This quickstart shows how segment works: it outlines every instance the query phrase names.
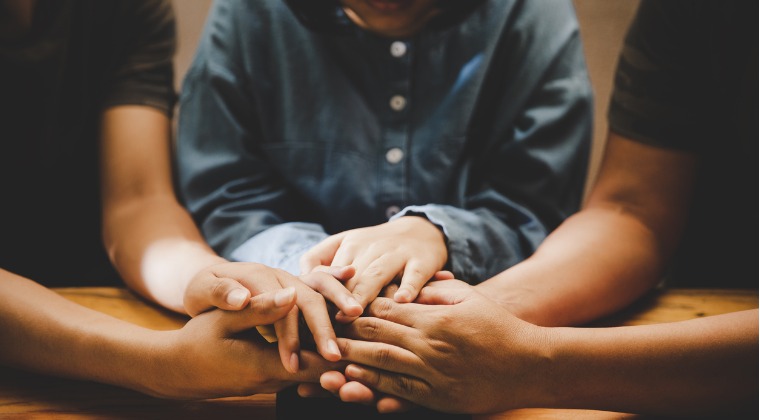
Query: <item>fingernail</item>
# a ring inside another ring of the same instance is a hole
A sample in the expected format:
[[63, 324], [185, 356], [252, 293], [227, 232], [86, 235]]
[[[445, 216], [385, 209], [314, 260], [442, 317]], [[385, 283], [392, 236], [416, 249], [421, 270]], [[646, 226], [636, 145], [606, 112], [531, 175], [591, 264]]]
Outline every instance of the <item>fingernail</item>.
[[361, 310], [362, 310], [361, 304], [353, 297], [351, 296], [347, 296], [344, 301], [344, 304], [348, 307], [358, 307], [360, 311]]
[[333, 340], [329, 339], [327, 343], [327, 349], [329, 353], [336, 355], [339, 357], [341, 356], [337, 343]]
[[412, 295], [410, 291], [408, 289], [404, 288], [399, 288], [394, 295], [394, 300], [398, 302], [408, 302], [412, 300]]
[[290, 357], [290, 362], [291, 372], [294, 373], [298, 372], [299, 366], [299, 361], [298, 356], [296, 353], [292, 353]]
[[241, 289], [235, 289], [228, 293], [226, 298], [226, 302], [230, 305], [234, 307], [239, 307], [243, 305], [247, 298], [248, 294], [245, 290]]
[[290, 303], [295, 293], [295, 287], [287, 287], [289, 288], [282, 289], [276, 292], [274, 296], [274, 302], [277, 307], [281, 307], [286, 305]]

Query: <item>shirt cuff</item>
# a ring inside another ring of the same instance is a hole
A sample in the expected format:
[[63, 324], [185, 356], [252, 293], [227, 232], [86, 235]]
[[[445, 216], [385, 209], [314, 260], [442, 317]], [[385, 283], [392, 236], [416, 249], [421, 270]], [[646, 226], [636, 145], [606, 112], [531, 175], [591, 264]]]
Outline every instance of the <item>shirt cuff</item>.
[[270, 267], [282, 269], [294, 275], [301, 275], [299, 261], [301, 256], [315, 245], [328, 237], [320, 225], [311, 223], [294, 222], [277, 225], [254, 236], [235, 249], [231, 254], [231, 258], [236, 261], [259, 263]]

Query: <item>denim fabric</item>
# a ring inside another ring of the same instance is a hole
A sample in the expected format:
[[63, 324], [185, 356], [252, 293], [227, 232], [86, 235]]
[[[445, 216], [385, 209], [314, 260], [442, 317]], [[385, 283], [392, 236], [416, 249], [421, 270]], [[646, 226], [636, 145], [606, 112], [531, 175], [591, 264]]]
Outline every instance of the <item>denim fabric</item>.
[[[220, 0], [214, 4], [193, 63], [181, 90], [177, 149], [179, 182], [183, 199], [212, 246], [225, 257], [292, 267], [300, 254], [328, 234], [383, 223], [413, 208], [441, 227], [447, 236], [450, 267], [461, 280], [480, 281], [528, 257], [551, 230], [579, 207], [586, 174], [592, 123], [592, 98], [576, 20], [570, 1], [486, 1], [462, 21], [445, 28], [425, 29], [409, 39], [386, 39], [356, 27], [341, 34], [315, 32], [303, 26], [281, 0]], [[277, 235], [261, 235], [268, 230], [294, 221], [307, 224], [278, 229]]]

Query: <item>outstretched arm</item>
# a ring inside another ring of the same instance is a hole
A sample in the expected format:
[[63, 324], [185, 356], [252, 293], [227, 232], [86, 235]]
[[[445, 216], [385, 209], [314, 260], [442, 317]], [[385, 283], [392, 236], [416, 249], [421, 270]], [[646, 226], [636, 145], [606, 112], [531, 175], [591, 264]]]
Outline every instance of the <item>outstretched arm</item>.
[[[751, 310], [675, 323], [613, 328], [553, 328], [539, 327], [520, 320], [471, 287], [457, 281], [434, 282], [424, 290], [420, 304], [400, 304], [381, 298], [370, 305], [367, 317], [358, 318], [347, 331], [351, 339], [339, 340], [345, 359], [358, 363], [347, 366], [346, 377], [381, 392], [397, 396], [427, 407], [452, 412], [485, 413], [525, 407], [578, 408], [664, 415], [699, 415], [756, 409], [758, 394], [758, 310]], [[357, 396], [346, 389], [334, 390], [346, 401], [354, 401]], [[387, 410], [379, 402], [378, 409]]]
[[520, 318], [540, 325], [551, 326], [579, 325], [618, 310], [631, 303], [660, 281], [668, 261], [676, 248], [688, 211], [697, 159], [691, 154], [651, 146], [611, 133], [606, 146], [605, 157], [596, 183], [582, 211], [572, 216], [561, 225], [541, 244], [536, 253], [522, 263], [497, 275], [476, 287], [483, 293], [501, 303]]
[[180, 330], [156, 331], [140, 327], [79, 305], [32, 281], [0, 269], [0, 349], [0, 364], [46, 374], [101, 382], [129, 388], [148, 394], [166, 398], [187, 399], [250, 395], [255, 393], [274, 392], [296, 382], [316, 382], [323, 371], [342, 367], [337, 364], [328, 362], [314, 352], [301, 351], [302, 369], [296, 374], [288, 373], [278, 361], [277, 347], [257, 337], [242, 338], [239, 333], [259, 325], [270, 324], [286, 315], [293, 307], [297, 297], [292, 288], [258, 295], [242, 310], [233, 312], [217, 310], [208, 312], [192, 319]]

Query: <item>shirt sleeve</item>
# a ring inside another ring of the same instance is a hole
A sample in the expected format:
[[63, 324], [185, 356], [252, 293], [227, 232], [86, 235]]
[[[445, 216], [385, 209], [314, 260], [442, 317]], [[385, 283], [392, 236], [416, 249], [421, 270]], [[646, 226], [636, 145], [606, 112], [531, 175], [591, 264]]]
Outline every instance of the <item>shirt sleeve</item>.
[[103, 102], [104, 108], [121, 105], [144, 105], [153, 107], [171, 116], [176, 98], [176, 93], [174, 89], [173, 58], [176, 47], [176, 39], [175, 16], [169, 0], [147, 0], [145, 1], [121, 1], [114, 8], [115, 12], [109, 29], [118, 35], [119, 41], [112, 46], [110, 77], [106, 82], [106, 95]]
[[298, 260], [303, 253], [327, 236], [322, 226], [315, 222], [312, 207], [291, 187], [284, 182], [275, 165], [264, 156], [254, 140], [262, 137], [261, 126], [257, 120], [259, 105], [248, 86], [239, 59], [245, 56], [239, 44], [235, 7], [228, 2], [218, 2], [211, 10], [194, 60], [183, 83], [180, 99], [177, 152], [177, 165], [182, 199], [200, 227], [210, 246], [223, 256], [238, 261], [257, 262], [298, 274]]
[[628, 31], [617, 66], [608, 114], [609, 125], [611, 130], [628, 138], [655, 146], [694, 152], [699, 142], [695, 141], [705, 135], [701, 125], [693, 123], [706, 117], [703, 91], [706, 79], [704, 52], [708, 46], [696, 35], [710, 28], [692, 28], [695, 16], [703, 13], [704, 2], [680, 1], [653, 1], [643, 0]]
[[328, 236], [319, 225], [311, 223], [290, 222], [269, 228], [248, 240], [231, 252], [232, 259], [236, 261], [253, 262], [260, 263], [268, 266], [282, 269], [294, 275], [300, 275], [300, 257], [311, 248]]
[[[542, 54], [545, 65], [520, 69], [526, 76], [516, 75], [528, 87], [526, 92], [509, 96], [493, 91], [507, 102], [520, 103], [514, 126], [505, 131], [508, 138], [495, 139], [466, 163], [460, 183], [463, 193], [461, 206], [431, 204], [406, 207], [392, 218], [410, 215], [424, 216], [443, 231], [446, 238], [449, 255], [447, 266], [458, 278], [473, 283], [484, 280], [523, 260], [532, 254], [549, 233], [580, 206], [586, 176], [592, 124], [592, 95], [580, 38], [574, 20], [560, 17], [554, 33], [547, 39], [539, 39], [529, 54]], [[489, 121], [499, 117], [489, 115]]]

